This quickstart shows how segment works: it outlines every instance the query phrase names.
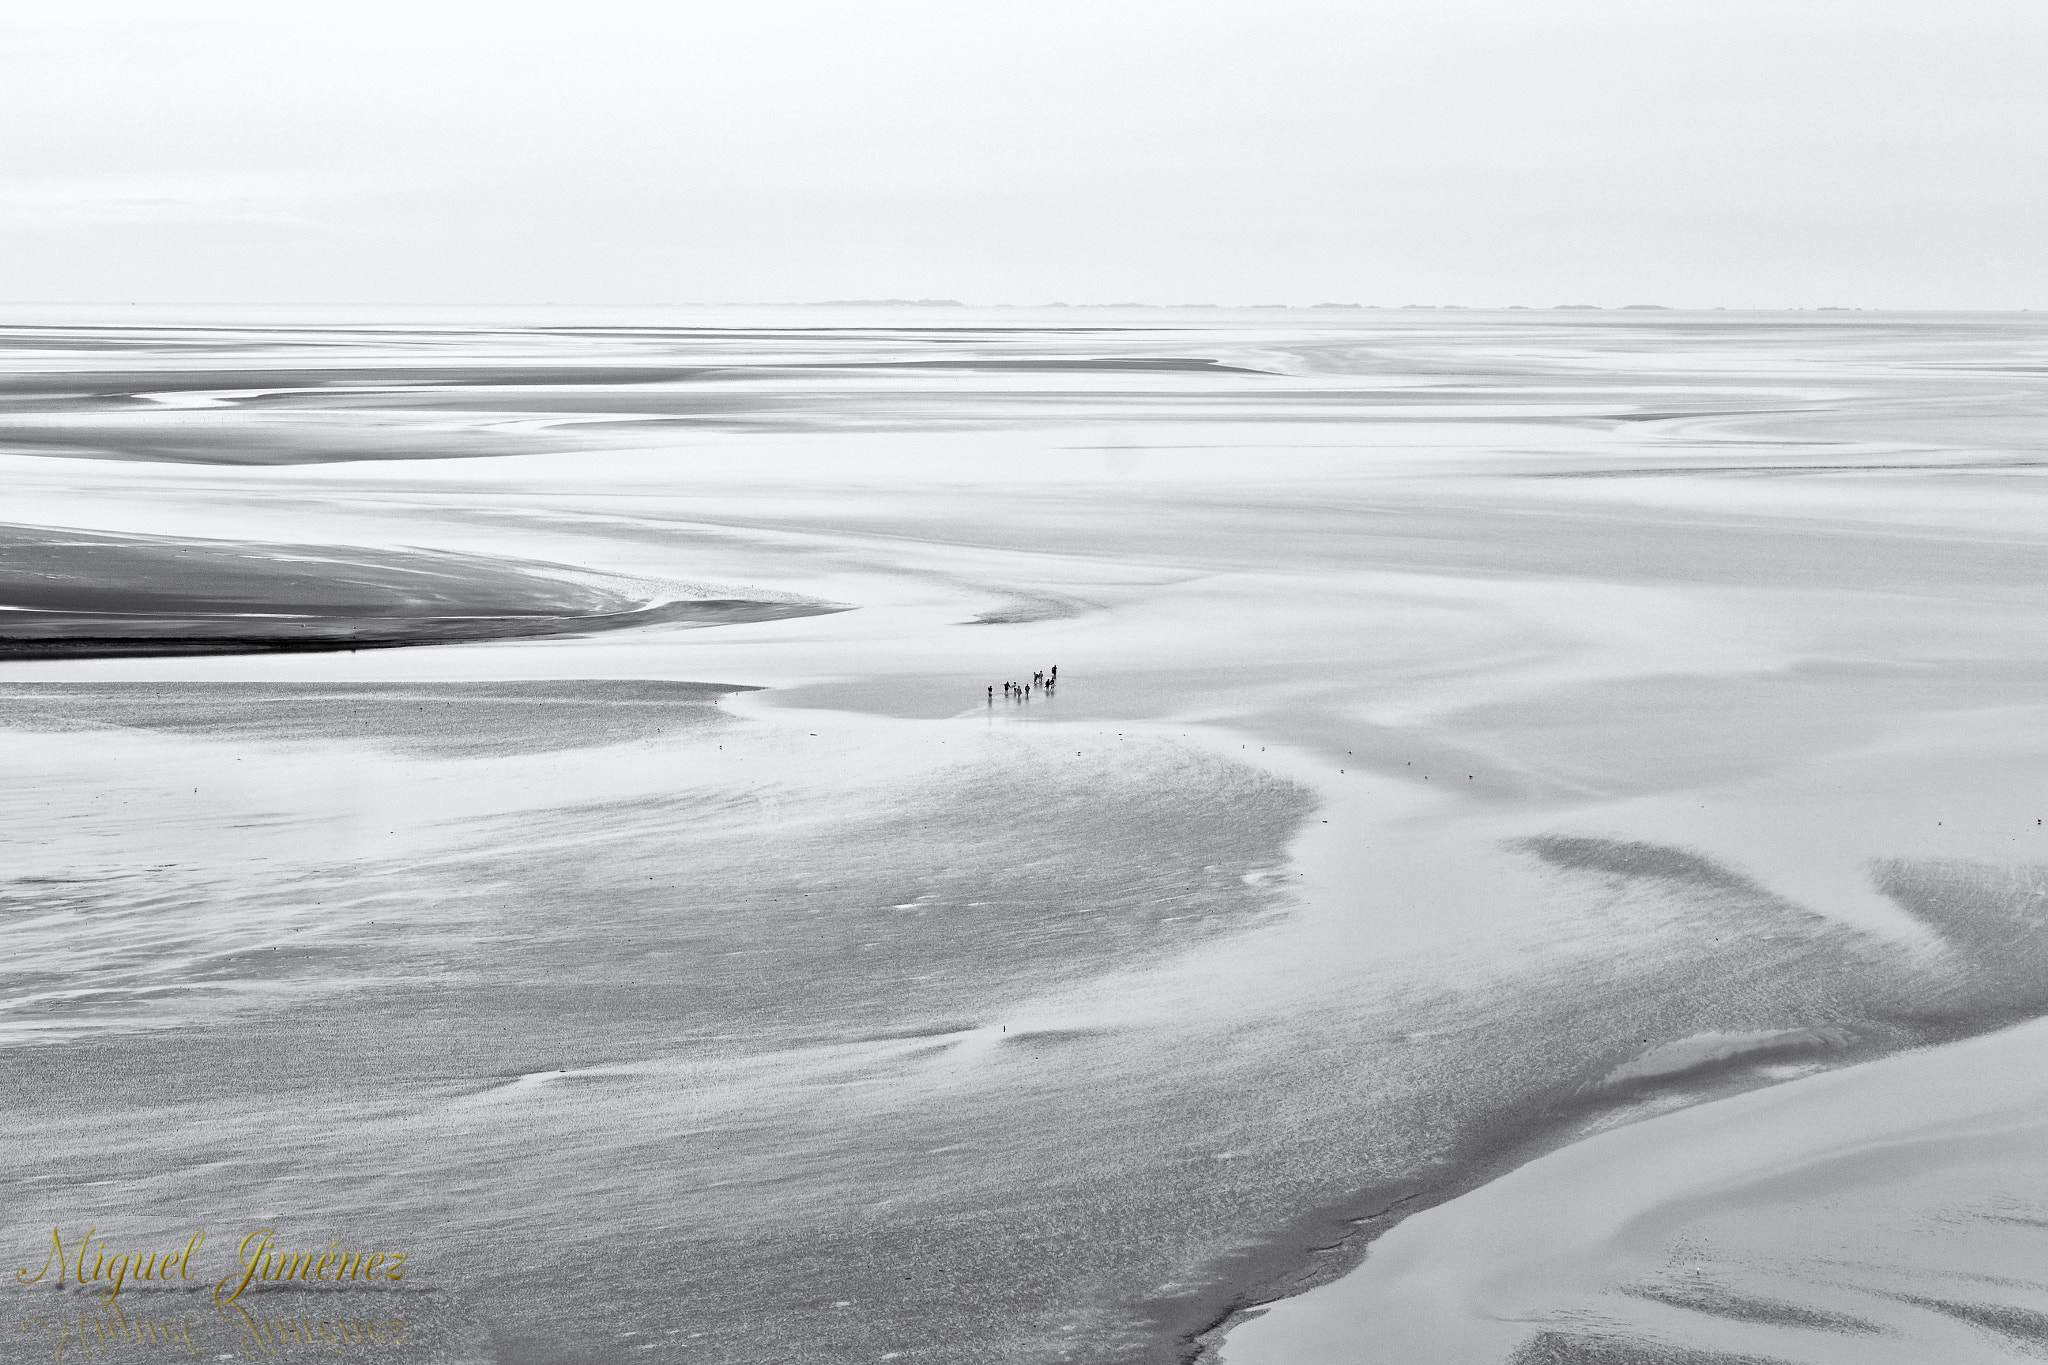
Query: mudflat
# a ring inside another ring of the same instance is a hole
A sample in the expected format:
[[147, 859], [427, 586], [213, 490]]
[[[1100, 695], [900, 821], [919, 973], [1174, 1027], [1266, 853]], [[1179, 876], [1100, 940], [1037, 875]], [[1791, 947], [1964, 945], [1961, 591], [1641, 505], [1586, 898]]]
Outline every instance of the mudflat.
[[[0, 457], [12, 496], [0, 585], [60, 643], [115, 620], [122, 648], [0, 659], [8, 938], [0, 1069], [21, 1105], [3, 1235], [38, 1264], [55, 1227], [153, 1245], [180, 1229], [408, 1249], [408, 1282], [378, 1289], [420, 1360], [1105, 1361], [1425, 1360], [1882, 1359], [1876, 1345], [1992, 1360], [2030, 1349], [2034, 1148], [2005, 1138], [2041, 1121], [2026, 1029], [2048, 1012], [2048, 810], [2040, 809], [2045, 324], [2024, 315], [1643, 314], [998, 312], [463, 318], [389, 333], [306, 318], [6, 330]], [[1912, 1131], [1929, 1140], [1898, 1219], [1852, 1218], [1799, 1174]], [[10, 1285], [23, 1321], [0, 1351], [48, 1356], [48, 1323], [106, 1311], [64, 1291]], [[193, 1297], [192, 1331], [229, 1353], [255, 1328]], [[1971, 1251], [1948, 1266], [1914, 1250], [1937, 1223]], [[1529, 1268], [1548, 1227], [1572, 1234], [1555, 1266]], [[1748, 1164], [1707, 1167], [1725, 1133]]]

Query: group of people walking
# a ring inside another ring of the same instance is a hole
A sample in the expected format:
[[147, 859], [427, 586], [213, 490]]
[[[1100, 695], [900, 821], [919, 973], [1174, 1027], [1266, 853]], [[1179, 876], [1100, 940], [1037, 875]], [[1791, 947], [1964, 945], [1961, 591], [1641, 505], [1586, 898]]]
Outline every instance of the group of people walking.
[[[1048, 670], [1035, 672], [1028, 683], [1005, 681], [1001, 685], [1005, 701], [1028, 702], [1035, 691], [1049, 697], [1056, 690], [1058, 670], [1056, 664]], [[991, 684], [988, 688], [988, 703], [991, 707], [995, 701], [996, 686]]]

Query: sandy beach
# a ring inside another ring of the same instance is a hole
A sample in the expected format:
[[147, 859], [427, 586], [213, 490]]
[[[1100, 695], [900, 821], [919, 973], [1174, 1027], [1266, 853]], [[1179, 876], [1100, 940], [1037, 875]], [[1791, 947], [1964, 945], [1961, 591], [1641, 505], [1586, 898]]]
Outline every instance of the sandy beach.
[[[93, 1225], [139, 1243], [204, 1225], [228, 1245], [250, 1227], [410, 1247], [411, 1359], [456, 1361], [1501, 1362], [2022, 1359], [2041, 1342], [2038, 1023], [2048, 1012], [2042, 495], [2048, 325], [2027, 314], [868, 309], [484, 313], [394, 323], [340, 312], [0, 317], [0, 471], [11, 490], [0, 559], [0, 810], [8, 832], [0, 1071], [18, 1104], [3, 1235], [22, 1258]], [[98, 1311], [81, 1295], [13, 1284], [5, 1359], [49, 1359], [50, 1323]], [[212, 1356], [247, 1350], [239, 1327], [188, 1295]], [[1000, 685], [1058, 665], [1058, 689], [1011, 702]]]

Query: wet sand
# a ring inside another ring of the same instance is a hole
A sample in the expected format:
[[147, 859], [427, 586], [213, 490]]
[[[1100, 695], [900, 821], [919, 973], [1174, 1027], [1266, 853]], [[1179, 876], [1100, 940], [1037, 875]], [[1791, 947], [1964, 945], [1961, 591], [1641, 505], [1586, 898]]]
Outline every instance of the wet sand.
[[1755, 1360], [1808, 1363], [2036, 1360], [2048, 1333], [2040, 1259], [2048, 1244], [2048, 1208], [2039, 1181], [2044, 1122], [2043, 1025], [2038, 1021], [1974, 1041], [1900, 1056], [1667, 1115], [1564, 1147], [1388, 1232], [1360, 1271], [1243, 1324], [1222, 1347], [1224, 1361], [1509, 1360], [1516, 1362], [1684, 1361], [1705, 1364]]
[[[199, 1220], [412, 1239], [459, 1331], [427, 1358], [551, 1359], [1160, 1361], [1256, 1351], [1290, 1306], [1220, 1335], [1237, 1310], [1341, 1275], [1524, 1173], [1630, 1134], [1686, 1161], [1691, 1121], [2048, 1013], [2039, 892], [2043, 537], [2035, 507], [2042, 324], [2017, 318], [1438, 315], [988, 318], [693, 318], [625, 327], [16, 331], [9, 340], [40, 388], [0, 415], [15, 521], [112, 537], [398, 551], [513, 568], [488, 581], [520, 602], [549, 564], [591, 583], [665, 583], [678, 601], [844, 604], [832, 614], [324, 655], [24, 660], [0, 668], [17, 866], [3, 890], [17, 953], [0, 1065], [30, 1106], [5, 1234], [25, 1247], [83, 1216], [151, 1235]], [[1686, 1349], [1668, 1299], [1605, 1293], [1606, 1337], [1585, 1332], [1584, 1289], [1538, 1280], [1498, 1338], [1444, 1320], [1441, 1359], [1603, 1359], [1598, 1350]], [[1486, 1238], [1460, 1235], [1427, 1280], [1494, 1284]], [[991, 708], [983, 688], [1058, 663], [1058, 694]]]
[[778, 619], [841, 609], [830, 604], [799, 601], [665, 598], [658, 586], [584, 574], [565, 566], [513, 562], [474, 555], [95, 534], [74, 530], [0, 526], [0, 659], [123, 657], [364, 649], [616, 630], [656, 624], [703, 626]]

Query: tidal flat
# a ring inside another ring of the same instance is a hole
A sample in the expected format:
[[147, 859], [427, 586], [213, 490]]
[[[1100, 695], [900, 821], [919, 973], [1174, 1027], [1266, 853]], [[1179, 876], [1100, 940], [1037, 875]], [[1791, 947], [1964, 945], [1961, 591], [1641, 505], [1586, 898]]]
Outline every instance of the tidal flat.
[[[121, 1312], [258, 1356], [287, 1321], [414, 1324], [291, 1349], [428, 1361], [1490, 1363], [2034, 1359], [2048, 1302], [2048, 1067], [2034, 1041], [2047, 1010], [2048, 322], [2023, 315], [818, 309], [384, 317], [331, 313], [0, 318], [0, 830], [0, 1073], [11, 1099], [4, 1244], [33, 1273], [57, 1228], [149, 1245], [203, 1226], [221, 1274], [244, 1233], [407, 1250], [408, 1283], [380, 1291], [254, 1290], [232, 1323], [198, 1289], [124, 1289]], [[40, 1359], [112, 1313], [93, 1294], [9, 1281], [0, 1359]], [[1055, 691], [1002, 692], [1057, 664]]]

